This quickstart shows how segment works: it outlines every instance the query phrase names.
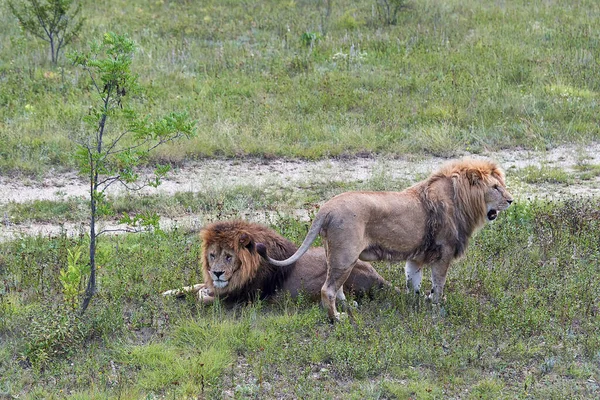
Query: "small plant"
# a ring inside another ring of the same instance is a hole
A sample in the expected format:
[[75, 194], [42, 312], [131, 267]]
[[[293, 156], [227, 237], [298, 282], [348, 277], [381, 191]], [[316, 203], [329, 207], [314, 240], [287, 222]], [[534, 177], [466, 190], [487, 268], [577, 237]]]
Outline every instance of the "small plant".
[[[137, 191], [147, 186], [155, 187], [159, 185], [161, 179], [169, 170], [168, 166], [156, 166], [153, 177], [140, 181], [136, 168], [145, 162], [150, 152], [159, 146], [182, 137], [191, 138], [195, 133], [194, 129], [195, 123], [190, 121], [186, 113], [172, 113], [155, 121], [147, 117], [139, 117], [136, 111], [126, 106], [126, 99], [139, 92], [136, 75], [131, 72], [131, 65], [136, 46], [127, 36], [106, 32], [101, 42], [93, 42], [90, 47], [90, 51], [83, 53], [76, 52], [69, 55], [75, 65], [79, 66], [89, 75], [91, 82], [91, 90], [98, 103], [89, 107], [89, 114], [83, 119], [90, 129], [90, 133], [76, 138], [79, 147], [76, 157], [80, 172], [89, 178], [90, 187], [89, 197], [90, 237], [89, 257], [90, 269], [88, 284], [80, 312], [85, 311], [96, 290], [96, 251], [98, 235], [111, 230], [107, 229], [96, 231], [96, 224], [102, 218], [113, 214], [112, 206], [105, 192], [110, 186], [119, 183], [129, 190]], [[154, 213], [146, 215], [131, 216], [127, 214], [121, 219], [121, 223], [142, 227], [158, 227], [158, 216]], [[120, 123], [121, 129], [109, 129], [107, 123], [109, 119]]]
[[82, 292], [82, 284], [86, 274], [88, 273], [89, 266], [81, 263], [80, 261], [82, 254], [82, 246], [78, 246], [72, 250], [67, 248], [67, 265], [66, 269], [60, 271], [60, 279], [63, 289], [63, 296], [66, 304], [74, 311], [79, 307], [79, 298]]
[[315, 32], [304, 32], [301, 36], [300, 38], [301, 42], [305, 47], [309, 47], [312, 49], [316, 43], [316, 42], [320, 40], [321, 36], [319, 33]]
[[388, 25], [395, 25], [397, 22], [397, 18], [398, 12], [402, 10], [407, 8], [407, 0], [376, 0], [376, 7], [379, 18], [381, 21]]
[[25, 346], [23, 356], [37, 369], [43, 368], [54, 358], [69, 353], [85, 339], [85, 328], [80, 319], [73, 313], [58, 309], [49, 309], [41, 313], [37, 314], [32, 318], [24, 332]]
[[77, 36], [82, 27], [84, 19], [78, 17], [81, 10], [81, 4], [79, 4], [71, 11], [74, 0], [26, 0], [25, 4], [19, 7], [13, 0], [8, 0], [9, 9], [18, 20], [24, 30], [36, 37], [48, 42], [50, 46], [51, 61], [56, 64], [60, 53], [63, 47], [71, 42], [73, 38]]
[[353, 43], [350, 48], [348, 54], [341, 51], [333, 55], [332, 58], [333, 62], [340, 65], [342, 69], [348, 71], [354, 66], [359, 66], [362, 61], [366, 58], [367, 54], [366, 52], [361, 52], [359, 48], [358, 50]]

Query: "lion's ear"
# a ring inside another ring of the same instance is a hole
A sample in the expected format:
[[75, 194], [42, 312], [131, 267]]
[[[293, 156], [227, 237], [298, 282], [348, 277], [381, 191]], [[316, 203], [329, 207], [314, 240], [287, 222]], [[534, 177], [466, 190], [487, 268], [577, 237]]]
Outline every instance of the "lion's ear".
[[253, 251], [254, 247], [254, 243], [250, 235], [244, 233], [240, 235], [239, 240], [239, 244], [243, 247], [244, 247], [250, 251]]
[[467, 177], [471, 185], [477, 185], [483, 178], [481, 171], [480, 171], [476, 169], [472, 169], [467, 171]]

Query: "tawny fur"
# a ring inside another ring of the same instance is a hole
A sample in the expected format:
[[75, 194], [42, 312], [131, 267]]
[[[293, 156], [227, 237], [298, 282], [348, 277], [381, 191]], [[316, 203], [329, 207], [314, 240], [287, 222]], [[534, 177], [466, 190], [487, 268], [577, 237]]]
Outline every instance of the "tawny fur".
[[[202, 240], [202, 264], [204, 283], [163, 293], [165, 295], [182, 295], [186, 292], [197, 292], [202, 302], [211, 303], [216, 296], [228, 302], [238, 302], [271, 297], [279, 292], [288, 292], [294, 297], [301, 293], [317, 299], [320, 295], [320, 291], [326, 277], [326, 261], [324, 248], [312, 248], [296, 262], [284, 267], [277, 267], [267, 262], [256, 250], [256, 243], [261, 243], [268, 248], [269, 253], [285, 259], [290, 256], [297, 250], [297, 246], [271, 229], [263, 225], [240, 220], [214, 222], [201, 230], [200, 236]], [[358, 293], [363, 293], [377, 287], [390, 286], [375, 270], [369, 263], [360, 262], [346, 282], [345, 289]], [[209, 256], [210, 251], [218, 252], [222, 250], [236, 255], [227, 274], [231, 276], [226, 287], [215, 287], [213, 279], [210, 273], [211, 267]]]
[[401, 192], [350, 192], [339, 195], [326, 202], [318, 212], [304, 241], [296, 253], [281, 262], [258, 243], [257, 249], [271, 264], [282, 266], [295, 262], [307, 250], [318, 235], [322, 236], [327, 252], [327, 279], [321, 290], [322, 301], [332, 319], [338, 318], [335, 303], [336, 296], [358, 260], [369, 261], [383, 260], [406, 261], [407, 288], [419, 292], [424, 263], [432, 266], [432, 291], [431, 298], [435, 303], [441, 298], [450, 262], [463, 254], [473, 233], [484, 224], [487, 219], [492, 220], [512, 203], [512, 197], [506, 190], [504, 173], [495, 163], [482, 160], [464, 159], [447, 163], [425, 180]]

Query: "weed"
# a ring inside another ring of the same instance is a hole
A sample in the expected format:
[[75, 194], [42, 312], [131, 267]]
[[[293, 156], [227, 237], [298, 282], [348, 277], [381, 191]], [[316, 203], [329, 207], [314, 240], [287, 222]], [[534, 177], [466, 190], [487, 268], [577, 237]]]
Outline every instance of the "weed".
[[71, 312], [61, 308], [43, 307], [42, 312], [33, 316], [27, 329], [23, 329], [24, 341], [24, 346], [23, 355], [37, 370], [48, 366], [50, 362], [59, 357], [68, 354], [80, 345], [85, 338], [85, 330], [81, 321]]
[[90, 272], [88, 271], [89, 266], [81, 262], [82, 251], [82, 247], [79, 246], [72, 249], [67, 249], [67, 264], [65, 269], [61, 270], [59, 279], [63, 287], [63, 295], [65, 303], [69, 306], [72, 312], [76, 311], [79, 305], [79, 298], [83, 291], [85, 276]]
[[564, 184], [569, 183], [570, 179], [569, 175], [562, 168], [554, 167], [550, 167], [546, 165], [539, 166], [541, 167], [530, 166], [523, 169], [520, 172], [523, 176], [524, 181], [531, 184], [547, 183], [560, 184]]
[[304, 46], [312, 48], [322, 36], [318, 33], [314, 32], [304, 32], [300, 37], [300, 41]]

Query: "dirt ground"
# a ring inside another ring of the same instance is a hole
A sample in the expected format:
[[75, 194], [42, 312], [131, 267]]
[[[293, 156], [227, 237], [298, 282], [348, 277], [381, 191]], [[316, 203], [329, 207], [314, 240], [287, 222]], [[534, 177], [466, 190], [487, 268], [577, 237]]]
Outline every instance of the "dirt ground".
[[[417, 180], [438, 168], [446, 159], [435, 157], [402, 157], [398, 158], [380, 157], [331, 159], [319, 161], [244, 159], [207, 160], [190, 163], [180, 168], [174, 169], [157, 189], [152, 188], [147, 191], [152, 193], [173, 194], [179, 192], [201, 192], [214, 187], [225, 189], [242, 185], [250, 185], [260, 187], [298, 187], [308, 182], [319, 183], [367, 180], [377, 173], [385, 172], [386, 176], [395, 179]], [[555, 198], [570, 195], [600, 195], [600, 178], [564, 185], [511, 185], [511, 174], [528, 166], [559, 167], [570, 174], [578, 164], [600, 165], [600, 143], [584, 146], [569, 145], [546, 151], [509, 150], [479, 154], [465, 153], [461, 155], [495, 160], [505, 169], [509, 188], [517, 200], [536, 197]], [[89, 189], [85, 181], [74, 172], [57, 174], [50, 173], [38, 180], [0, 176], [0, 210], [9, 202], [30, 202], [36, 200], [50, 200], [57, 201], [73, 197], [87, 198]], [[82, 227], [71, 224], [56, 226], [45, 224], [12, 224], [5, 211], [0, 226], [0, 240], [22, 235], [35, 234], [52, 235], [63, 229], [73, 233], [78, 232]], [[194, 225], [204, 223], [198, 217], [186, 216], [184, 220], [175, 221], [163, 219], [160, 224], [167, 228], [175, 224]], [[111, 195], [117, 195], [125, 189], [111, 186]]]

